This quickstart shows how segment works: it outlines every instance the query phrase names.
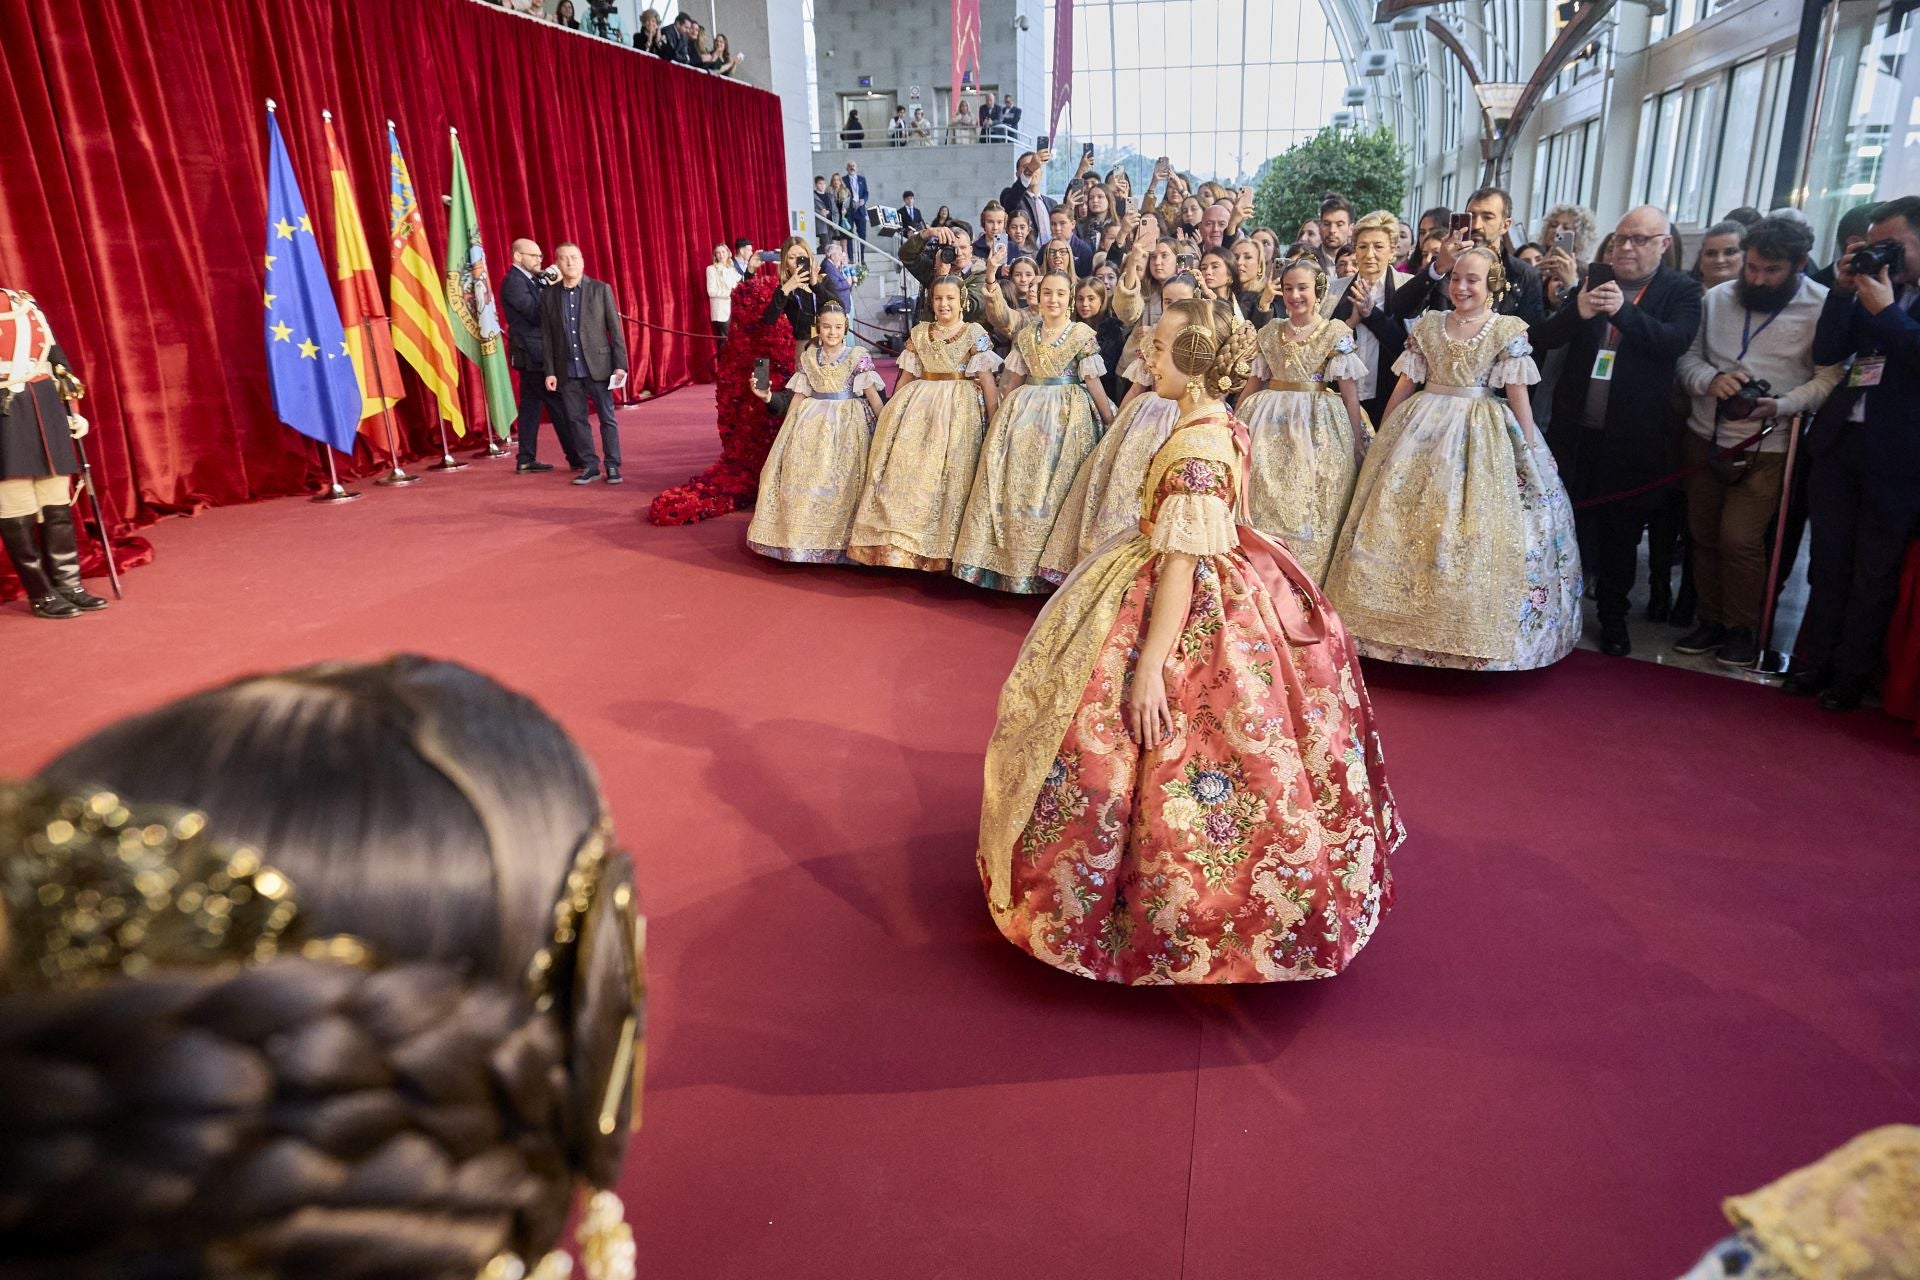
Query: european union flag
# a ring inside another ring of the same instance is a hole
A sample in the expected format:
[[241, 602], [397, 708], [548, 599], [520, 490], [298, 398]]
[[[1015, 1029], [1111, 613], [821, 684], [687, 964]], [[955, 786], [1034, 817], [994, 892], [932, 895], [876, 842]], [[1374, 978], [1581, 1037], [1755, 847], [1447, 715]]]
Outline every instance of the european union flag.
[[360, 417], [361, 394], [329, 279], [271, 103], [267, 120], [270, 145], [265, 307], [266, 354], [276, 413], [286, 425], [343, 453], [351, 453]]

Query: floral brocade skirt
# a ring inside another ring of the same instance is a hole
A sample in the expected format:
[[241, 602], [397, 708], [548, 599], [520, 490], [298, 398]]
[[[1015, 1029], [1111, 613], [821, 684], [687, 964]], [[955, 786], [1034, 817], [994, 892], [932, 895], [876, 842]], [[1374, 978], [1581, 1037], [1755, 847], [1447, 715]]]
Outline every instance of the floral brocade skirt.
[[[1329, 610], [1325, 640], [1300, 647], [1287, 642], [1265, 587], [1240, 551], [1199, 560], [1189, 616], [1170, 660], [1167, 691], [1176, 733], [1158, 749], [1143, 752], [1127, 736], [1122, 715], [1159, 561], [1139, 535], [1101, 551], [1070, 578], [1036, 624], [1004, 693], [994, 751], [1022, 752], [1022, 735], [1059, 733], [1057, 752], [1012, 848], [1008, 903], [995, 906], [992, 868], [983, 844], [982, 871], [996, 923], [1008, 941], [1048, 964], [1090, 979], [1130, 984], [1253, 983], [1322, 978], [1340, 973], [1367, 943], [1394, 896], [1389, 856], [1404, 838], [1351, 641]], [[1028, 723], [1012, 723], [1049, 698], [1044, 682], [1080, 675], [1092, 656], [1077, 703], [1069, 686]], [[1008, 777], [989, 754], [988, 778]]]
[[1249, 430], [1248, 524], [1282, 541], [1317, 583], [1324, 582], [1336, 539], [1354, 490], [1359, 454], [1345, 404], [1334, 391], [1309, 392], [1276, 389], [1257, 392], [1239, 407], [1239, 415]]
[[1179, 403], [1147, 392], [1126, 405], [1078, 470], [1040, 560], [1040, 575], [1054, 584], [1065, 580], [1073, 568], [1117, 535], [1135, 529], [1141, 516], [1141, 488], [1153, 458], [1178, 421]]
[[846, 555], [863, 564], [943, 572], [948, 568], [973, 478], [987, 423], [979, 387], [970, 380], [938, 381], [915, 380], [891, 399], [883, 410], [869, 451], [864, 486], [857, 503]]
[[754, 512], [748, 534], [748, 546], [759, 554], [793, 562], [832, 563], [842, 560], [864, 480], [874, 417], [864, 399], [826, 400], [810, 397], [799, 401], [783, 425], [763, 467]]
[[985, 588], [1036, 595], [1052, 590], [1054, 584], [1039, 575], [1040, 559], [1078, 470], [1099, 439], [1100, 423], [1084, 385], [1026, 385], [1014, 388], [1003, 401], [984, 440], [952, 558], [953, 575]]

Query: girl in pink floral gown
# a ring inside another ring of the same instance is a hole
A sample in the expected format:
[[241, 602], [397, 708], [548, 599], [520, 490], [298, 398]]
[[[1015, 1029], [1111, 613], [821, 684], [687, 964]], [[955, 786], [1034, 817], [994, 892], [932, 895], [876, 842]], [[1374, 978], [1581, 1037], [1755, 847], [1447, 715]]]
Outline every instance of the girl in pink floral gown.
[[1233, 519], [1246, 485], [1246, 432], [1220, 402], [1245, 379], [1256, 347], [1253, 330], [1223, 305], [1197, 300], [1171, 305], [1155, 332], [1156, 393], [1181, 402], [1181, 420], [1156, 455], [1144, 481], [1141, 530], [1083, 561], [1041, 613], [1003, 690], [987, 762], [979, 862], [993, 917], [1006, 938], [1044, 962], [1091, 979], [1138, 984], [1269, 982], [1334, 976], [1365, 946], [1393, 897], [1388, 857], [1403, 839], [1352, 640], [1309, 576], [1279, 545]]

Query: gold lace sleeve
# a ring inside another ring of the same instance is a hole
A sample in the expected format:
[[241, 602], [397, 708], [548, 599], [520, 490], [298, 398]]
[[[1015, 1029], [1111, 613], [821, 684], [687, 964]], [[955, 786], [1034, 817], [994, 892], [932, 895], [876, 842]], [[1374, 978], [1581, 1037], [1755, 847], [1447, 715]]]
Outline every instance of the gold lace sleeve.
[[1851, 1280], [1914, 1275], [1910, 1268], [1920, 1256], [1920, 1127], [1892, 1124], [1863, 1134], [1811, 1165], [1788, 1174], [1754, 1193], [1729, 1199], [1724, 1206], [1729, 1219], [1757, 1240], [1795, 1276], [1812, 1280]]
[[1162, 500], [1153, 524], [1149, 547], [1157, 554], [1179, 553], [1201, 556], [1224, 555], [1239, 546], [1232, 510], [1217, 496], [1175, 492]]

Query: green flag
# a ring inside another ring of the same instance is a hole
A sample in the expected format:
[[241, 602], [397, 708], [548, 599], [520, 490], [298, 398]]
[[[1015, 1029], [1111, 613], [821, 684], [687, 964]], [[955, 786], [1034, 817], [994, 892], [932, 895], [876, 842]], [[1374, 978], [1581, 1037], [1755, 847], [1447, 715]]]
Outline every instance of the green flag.
[[453, 166], [445, 285], [448, 314], [455, 345], [482, 373], [488, 415], [497, 438], [506, 439], [516, 416], [516, 404], [495, 302], [490, 283], [479, 225], [466, 169], [456, 130], [451, 130]]

